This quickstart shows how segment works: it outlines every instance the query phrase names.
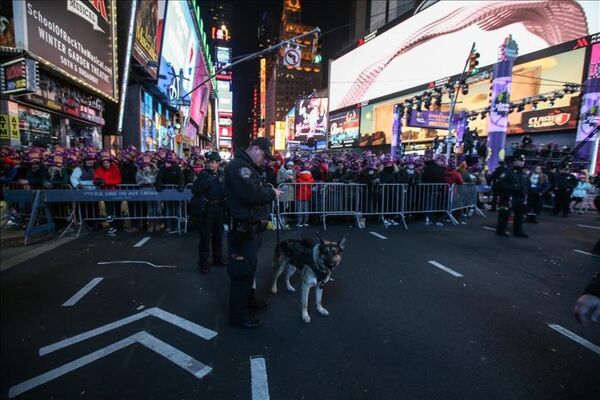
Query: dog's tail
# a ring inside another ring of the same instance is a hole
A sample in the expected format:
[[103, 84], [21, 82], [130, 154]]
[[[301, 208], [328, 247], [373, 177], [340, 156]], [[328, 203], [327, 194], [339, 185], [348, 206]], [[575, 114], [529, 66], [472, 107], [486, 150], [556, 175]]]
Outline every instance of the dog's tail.
[[282, 244], [285, 242], [282, 242], [278, 243], [274, 250], [273, 255], [272, 263], [273, 271], [276, 271], [278, 267], [279, 263], [279, 259], [281, 254], [282, 248]]

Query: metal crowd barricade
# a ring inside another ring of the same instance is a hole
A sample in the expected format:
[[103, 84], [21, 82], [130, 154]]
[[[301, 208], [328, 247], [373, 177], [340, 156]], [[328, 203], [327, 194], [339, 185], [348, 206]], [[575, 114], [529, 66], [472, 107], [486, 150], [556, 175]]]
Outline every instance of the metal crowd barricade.
[[466, 184], [458, 185], [454, 184], [451, 188], [451, 194], [449, 206], [450, 213], [459, 210], [472, 210], [481, 216], [485, 216], [481, 210], [477, 206], [477, 202], [479, 194], [478, 186], [474, 184]]
[[279, 215], [284, 217], [287, 216], [297, 216], [297, 223], [303, 219], [307, 219], [312, 215], [320, 215], [323, 221], [322, 202], [322, 188], [324, 183], [317, 182], [313, 183], [282, 183], [277, 187], [285, 193], [275, 207], [279, 207]]
[[[99, 222], [106, 221], [109, 214], [116, 220], [145, 220], [149, 221], [164, 220], [174, 220], [179, 234], [181, 234], [182, 222], [185, 230], [188, 211], [186, 204], [191, 198], [191, 192], [186, 190], [181, 192], [165, 185], [165, 189], [159, 192], [153, 187], [142, 187], [135, 185], [130, 185], [107, 189], [55, 190], [44, 191], [44, 201], [48, 203], [75, 202], [77, 206], [76, 220], [79, 227], [77, 235], [81, 233], [84, 223], [94, 221]], [[104, 207], [100, 207], [100, 203], [104, 203]]]
[[404, 200], [403, 209], [404, 215], [411, 214], [425, 213], [429, 217], [433, 219], [438, 214], [444, 214], [455, 224], [459, 224], [452, 215], [449, 209], [451, 190], [451, 185], [447, 184], [427, 183], [415, 185], [407, 185]]
[[360, 200], [366, 190], [366, 185], [353, 183], [319, 183], [318, 185], [321, 196], [321, 209], [323, 225], [326, 230], [326, 218], [329, 216], [352, 216], [358, 219], [358, 211], [361, 203]]
[[403, 225], [405, 229], [408, 229], [406, 222], [404, 209], [406, 202], [408, 184], [380, 184], [376, 186], [378, 193], [378, 207], [377, 212], [383, 220], [386, 217], [400, 217]]

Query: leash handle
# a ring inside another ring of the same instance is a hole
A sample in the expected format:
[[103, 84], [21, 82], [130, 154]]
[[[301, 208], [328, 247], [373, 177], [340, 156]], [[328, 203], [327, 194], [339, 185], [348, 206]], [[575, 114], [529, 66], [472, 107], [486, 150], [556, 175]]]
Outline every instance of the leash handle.
[[[280, 228], [281, 230], [280, 221], [280, 212], [279, 203], [280, 203], [278, 199], [276, 199], [275, 215], [276, 217], [276, 233], [277, 245], [281, 244], [280, 243]], [[271, 188], [275, 189], [275, 187], [270, 183], [266, 184]]]

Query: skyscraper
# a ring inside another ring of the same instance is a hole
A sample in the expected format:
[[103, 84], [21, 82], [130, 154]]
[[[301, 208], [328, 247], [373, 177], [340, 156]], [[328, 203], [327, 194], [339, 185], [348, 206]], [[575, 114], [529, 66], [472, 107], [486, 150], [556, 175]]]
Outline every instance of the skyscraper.
[[[265, 98], [265, 136], [274, 139], [274, 129], [276, 121], [284, 121], [286, 113], [293, 107], [299, 98], [308, 96], [319, 88], [321, 76], [321, 66], [314, 57], [319, 45], [314, 42], [314, 37], [310, 36], [297, 41], [289, 47], [297, 50], [296, 54], [300, 54], [300, 59], [297, 65], [291, 66], [283, 60], [288, 50], [286, 45], [270, 56], [270, 68], [267, 68], [267, 62], [261, 60], [261, 74], [264, 66], [266, 85], [261, 84], [261, 101]], [[279, 30], [279, 41], [288, 40], [314, 29], [314, 27], [302, 24], [302, 13], [300, 0], [284, 0], [284, 7], [282, 12]], [[265, 90], [263, 94], [263, 86]]]

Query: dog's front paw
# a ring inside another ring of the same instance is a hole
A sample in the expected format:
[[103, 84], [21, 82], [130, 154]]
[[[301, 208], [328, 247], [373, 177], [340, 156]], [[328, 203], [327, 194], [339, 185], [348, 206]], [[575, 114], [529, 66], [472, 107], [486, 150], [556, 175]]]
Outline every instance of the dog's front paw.
[[270, 291], [272, 292], [270, 293], [276, 295], [278, 290], [277, 287], [273, 286]]
[[294, 287], [290, 285], [286, 285], [287, 290], [290, 292], [294, 292], [296, 291]]
[[308, 313], [303, 313], [302, 317], [304, 322], [306, 323], [310, 323], [311, 322], [310, 315], [309, 317]]
[[323, 316], [328, 316], [329, 314], [329, 313], [326, 309], [321, 306], [317, 306], [317, 311]]

